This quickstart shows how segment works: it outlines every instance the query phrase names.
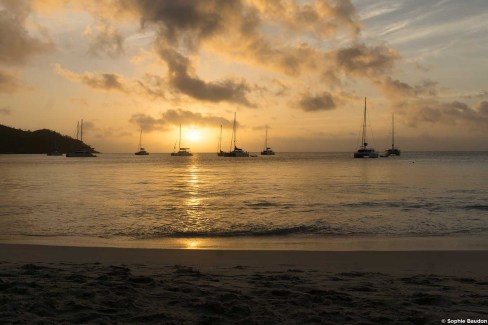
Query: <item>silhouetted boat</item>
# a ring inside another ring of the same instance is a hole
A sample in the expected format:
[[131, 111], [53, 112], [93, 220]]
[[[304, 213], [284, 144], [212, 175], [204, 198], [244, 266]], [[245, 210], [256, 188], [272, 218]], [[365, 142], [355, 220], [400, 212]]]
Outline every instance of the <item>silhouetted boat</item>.
[[228, 152], [224, 152], [224, 157], [250, 157], [250, 156], [249, 152], [245, 151], [242, 149], [237, 147], [236, 144], [236, 133], [237, 129], [236, 120], [236, 114], [235, 112], [233, 127], [232, 141], [234, 149]]
[[139, 151], [134, 154], [136, 155], [149, 155], [149, 154], [142, 146], [142, 127], [140, 133], [139, 149], [140, 147]]
[[395, 147], [394, 126], [394, 116], [392, 113], [392, 144], [391, 148], [387, 149], [382, 156], [383, 157], [396, 156], [400, 156], [401, 154], [401, 150]]
[[354, 154], [354, 158], [378, 158], [379, 154], [376, 152], [374, 148], [369, 148], [367, 147], [368, 145], [366, 137], [367, 121], [367, 115], [366, 96], [365, 98], [365, 102], [363, 118], [362, 127], [362, 135], [361, 146]]
[[[91, 148], [88, 147], [84, 147], [72, 152], [66, 153], [66, 157], [97, 157], [91, 152]], [[83, 118], [80, 125], [80, 122], [78, 122], [77, 126], [77, 130], [76, 137], [78, 141], [78, 136], [80, 133], [80, 141], [83, 142]]]
[[265, 146], [263, 151], [261, 151], [261, 155], [275, 155], [275, 153], [270, 147], [269, 148], [267, 143], [268, 135], [268, 126], [266, 126]]
[[225, 156], [225, 152], [222, 149], [222, 126], [221, 124], [220, 133], [220, 134], [218, 146], [218, 150], [217, 154], [220, 158], [221, 157]]
[[190, 148], [185, 148], [181, 147], [181, 123], [180, 126], [180, 130], [178, 144], [179, 144], [178, 147], [179, 149], [176, 153], [176, 145], [175, 143], [174, 152], [171, 153], [171, 156], [193, 156], [193, 155], [190, 151], [189, 152]]

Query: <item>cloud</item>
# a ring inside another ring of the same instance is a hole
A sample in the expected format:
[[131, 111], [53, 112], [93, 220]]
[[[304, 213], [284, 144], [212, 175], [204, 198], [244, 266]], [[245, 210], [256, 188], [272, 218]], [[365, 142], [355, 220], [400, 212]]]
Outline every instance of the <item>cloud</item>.
[[105, 55], [111, 58], [115, 58], [119, 56], [124, 52], [123, 45], [124, 40], [122, 36], [118, 30], [113, 26], [105, 22], [100, 24], [93, 27], [87, 26], [83, 33], [83, 37], [88, 41], [89, 47], [89, 53], [96, 57], [101, 57]]
[[189, 59], [171, 48], [163, 45], [158, 48], [159, 55], [167, 62], [169, 73], [169, 83], [172, 88], [177, 91], [196, 99], [212, 102], [218, 102], [225, 101], [239, 104], [250, 107], [254, 105], [248, 100], [247, 95], [251, 89], [249, 85], [243, 80], [236, 80], [229, 78], [215, 82], [207, 82], [198, 78], [193, 72]]
[[381, 76], [388, 75], [391, 73], [395, 63], [400, 57], [397, 51], [394, 49], [385, 45], [381, 45], [372, 47], [366, 45], [362, 43], [358, 43], [332, 52], [329, 55], [338, 66], [338, 68], [348, 75], [354, 76], [374, 78]]
[[168, 126], [183, 124], [205, 126], [219, 126], [221, 125], [228, 126], [232, 125], [232, 122], [224, 118], [211, 115], [203, 115], [200, 113], [196, 113], [189, 111], [179, 109], [175, 110], [171, 109], [163, 113], [158, 119], [146, 114], [135, 114], [130, 118], [129, 122], [139, 125], [144, 131], [148, 132], [156, 130], [161, 130], [163, 131], [168, 130]]
[[318, 94], [312, 94], [308, 92], [299, 95], [299, 97], [296, 101], [294, 105], [306, 112], [321, 111], [331, 110], [336, 108], [336, 104], [331, 94], [327, 92], [323, 92]]
[[488, 103], [487, 101], [483, 101], [479, 103], [478, 108], [479, 113], [485, 116], [488, 116]]
[[143, 94], [149, 96], [151, 99], [156, 98], [165, 98], [165, 93], [163, 89], [167, 87], [167, 83], [164, 79], [157, 75], [147, 73], [136, 81], [142, 91]]
[[318, 37], [329, 37], [336, 36], [340, 30], [347, 30], [352, 36], [357, 36], [360, 32], [361, 28], [358, 22], [358, 17], [355, 8], [350, 1], [315, 1], [301, 4], [297, 1], [279, 1], [253, 0], [248, 2], [254, 5], [260, 12], [264, 20], [268, 21], [270, 20], [279, 22], [293, 31], [300, 33], [305, 32]]
[[52, 43], [47, 37], [41, 38], [34, 37], [30, 35], [25, 26], [25, 22], [31, 11], [30, 2], [25, 0], [14, 1], [12, 0], [0, 0], [0, 63], [9, 64], [24, 64], [31, 56], [52, 50], [54, 47]]
[[134, 1], [129, 5], [123, 2], [120, 2], [126, 9], [139, 11], [141, 18], [141, 23], [143, 27], [154, 24], [158, 26], [159, 37], [173, 46], [183, 46], [188, 49], [195, 49], [199, 47], [201, 40], [210, 38], [218, 34], [225, 32], [232, 22], [239, 21], [241, 19], [234, 19], [244, 14], [244, 9], [240, 0], [218, 0], [196, 1], [181, 0], [173, 1], [156, 1], [141, 0]]
[[25, 88], [20, 81], [16, 76], [7, 72], [0, 70], [0, 93], [8, 93], [6, 94], [12, 93], [20, 89]]
[[[277, 2], [247, 0], [213, 0], [198, 2], [184, 0], [159, 2], [141, 0], [129, 2], [118, 1], [119, 8], [139, 13], [142, 28], [151, 28], [157, 33], [155, 49], [169, 67], [169, 85], [176, 91], [198, 100], [217, 102], [226, 101], [251, 107], [255, 106], [249, 99], [251, 88], [246, 81], [233, 78], [210, 82], [197, 76], [190, 59], [191, 55], [199, 52], [202, 47], [220, 55], [281, 72], [297, 77], [305, 71], [316, 71], [324, 75], [337, 64], [328, 61], [324, 52], [304, 42], [289, 42], [290, 31], [298, 36], [309, 36], [319, 39], [336, 37], [340, 31], [344, 31], [354, 38], [359, 34], [360, 28], [354, 6], [348, 1], [334, 1], [320, 0], [304, 4], [293, 0]], [[280, 38], [274, 33], [270, 33], [268, 27], [277, 25], [288, 30], [286, 37]], [[382, 68], [382, 64], [377, 64], [369, 69]]]
[[60, 75], [72, 81], [79, 82], [84, 84], [92, 88], [100, 90], [104, 90], [108, 91], [115, 90], [125, 92], [125, 88], [124, 84], [126, 83], [125, 79], [121, 76], [116, 74], [108, 73], [100, 73], [86, 72], [79, 74], [63, 68], [59, 64], [55, 64], [54, 67], [55, 71]]

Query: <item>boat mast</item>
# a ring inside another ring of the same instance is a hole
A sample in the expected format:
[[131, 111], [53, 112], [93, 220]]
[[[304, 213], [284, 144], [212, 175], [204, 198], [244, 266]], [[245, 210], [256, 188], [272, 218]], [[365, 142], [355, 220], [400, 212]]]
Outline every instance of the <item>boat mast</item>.
[[394, 149], [394, 114], [392, 114], [392, 149]]
[[222, 123], [221, 125], [220, 132], [219, 142], [218, 149], [220, 153], [222, 150], [221, 141], [222, 143]]
[[179, 150], [181, 150], [181, 125], [180, 123], [180, 127], [179, 142]]
[[83, 143], [83, 119], [81, 119], [80, 132], [80, 139]]
[[236, 111], [235, 113], [234, 120], [233, 130], [234, 136], [233, 134], [234, 148], [235, 150], [236, 146]]
[[362, 139], [362, 149], [365, 149], [367, 145], [366, 138], [366, 121], [367, 117], [366, 98], [365, 96], [365, 102], [364, 111], [363, 122]]
[[268, 131], [268, 127], [266, 124], [266, 128], [265, 143], [265, 149], [266, 151], [268, 147], [267, 143]]
[[140, 131], [140, 135], [139, 148], [143, 147], [142, 146], [142, 127]]

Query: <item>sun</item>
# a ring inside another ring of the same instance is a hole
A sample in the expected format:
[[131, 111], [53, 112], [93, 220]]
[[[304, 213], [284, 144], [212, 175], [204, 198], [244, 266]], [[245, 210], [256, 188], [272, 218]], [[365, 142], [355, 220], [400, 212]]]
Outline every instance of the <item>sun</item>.
[[191, 129], [188, 134], [187, 137], [189, 140], [195, 142], [200, 140], [201, 138], [200, 132], [199, 131], [195, 129]]

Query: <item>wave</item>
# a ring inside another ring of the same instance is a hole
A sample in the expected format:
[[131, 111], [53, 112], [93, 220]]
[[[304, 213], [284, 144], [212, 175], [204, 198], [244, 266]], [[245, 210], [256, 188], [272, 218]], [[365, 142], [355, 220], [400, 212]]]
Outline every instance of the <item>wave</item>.
[[488, 205], [480, 205], [476, 204], [474, 205], [467, 205], [463, 207], [464, 209], [471, 210], [475, 210], [488, 211]]
[[255, 237], [282, 237], [307, 236], [317, 236], [326, 237], [330, 236], [339, 237], [362, 236], [420, 236], [445, 236], [465, 234], [479, 234], [488, 233], [488, 227], [484, 227], [440, 229], [436, 228], [398, 229], [393, 228], [389, 229], [383, 227], [364, 230], [364, 229], [351, 227], [337, 228], [329, 226], [315, 224], [313, 225], [299, 225], [262, 229], [255, 228], [230, 230], [226, 229], [212, 230], [207, 230], [169, 231], [168, 229], [160, 231], [156, 231], [121, 233], [117, 233], [116, 236], [130, 237], [136, 239], [178, 238], [210, 238]]

